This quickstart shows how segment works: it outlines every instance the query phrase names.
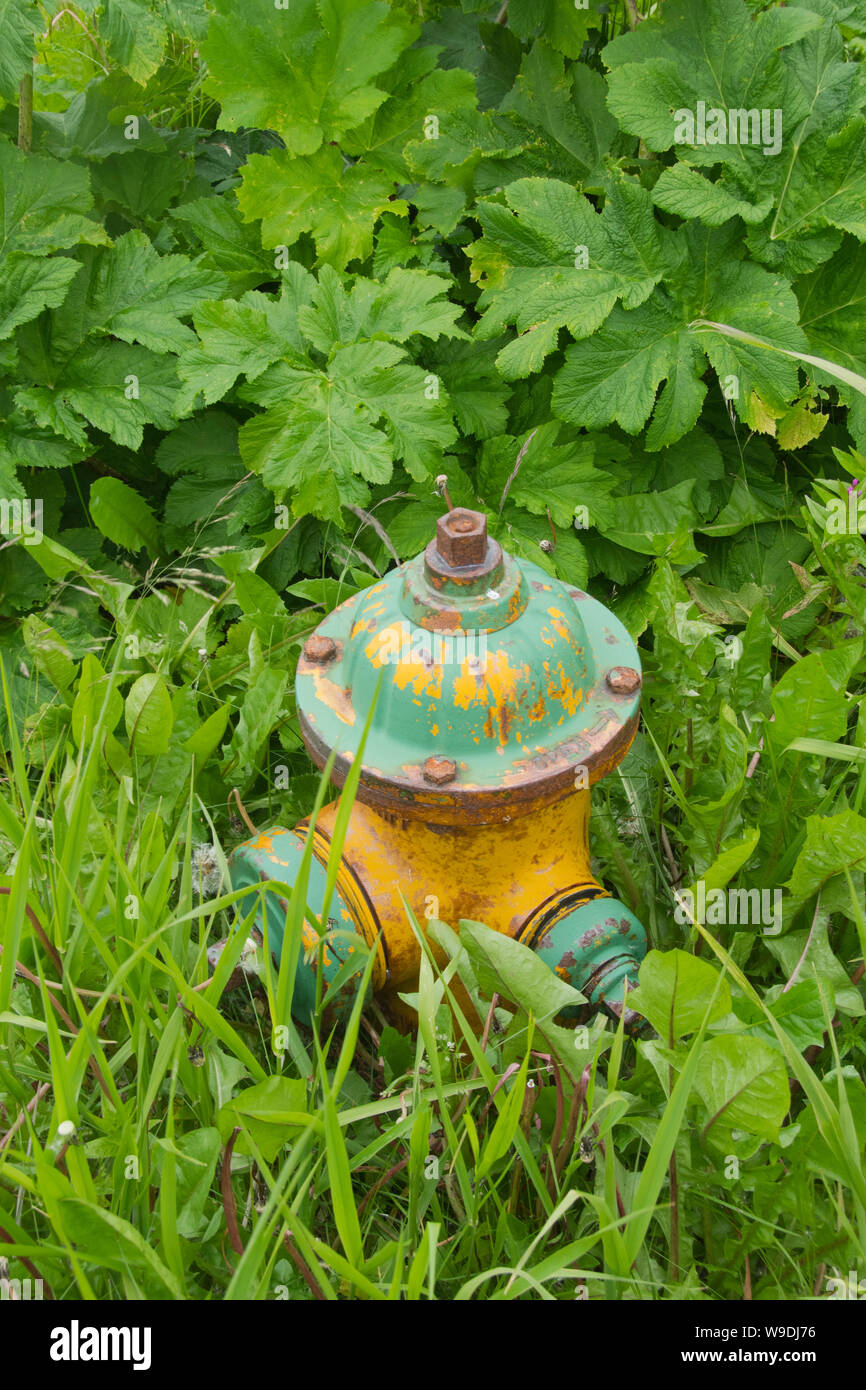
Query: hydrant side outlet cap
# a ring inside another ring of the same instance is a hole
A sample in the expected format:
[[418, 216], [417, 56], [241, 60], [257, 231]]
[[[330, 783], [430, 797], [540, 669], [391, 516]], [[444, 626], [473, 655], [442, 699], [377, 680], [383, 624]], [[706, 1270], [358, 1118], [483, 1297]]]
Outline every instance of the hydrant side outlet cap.
[[636, 645], [619, 620], [596, 599], [553, 578], [533, 563], [509, 555], [488, 537], [484, 515], [457, 507], [442, 519], [426, 552], [347, 600], [324, 619], [306, 645], [297, 667], [296, 694], [302, 733], [312, 758], [321, 767], [336, 748], [333, 780], [341, 786], [351, 765], [377, 688], [378, 698], [364, 753], [357, 796], [372, 806], [436, 824], [493, 823], [553, 802], [574, 788], [594, 783], [622, 759], [636, 733], [640, 698], [640, 661]]

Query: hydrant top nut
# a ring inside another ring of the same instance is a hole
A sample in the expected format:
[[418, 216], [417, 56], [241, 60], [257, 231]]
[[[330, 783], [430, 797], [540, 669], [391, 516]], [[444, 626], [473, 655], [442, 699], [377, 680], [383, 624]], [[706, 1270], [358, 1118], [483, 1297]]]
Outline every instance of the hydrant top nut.
[[455, 761], [451, 759], [437, 756], [431, 756], [424, 762], [423, 773], [424, 780], [435, 785], [446, 785], [455, 779], [457, 770]]
[[303, 650], [304, 656], [307, 660], [316, 664], [325, 664], [333, 660], [336, 655], [336, 644], [332, 638], [319, 634], [315, 634], [306, 640]]
[[606, 675], [606, 684], [611, 692], [618, 695], [632, 695], [641, 687], [641, 675], [635, 668], [621, 666], [617, 666], [610, 669]]
[[436, 535], [436, 547], [440, 556], [452, 569], [483, 564], [486, 557], [488, 545], [486, 514], [463, 508], [456, 508], [437, 520]]

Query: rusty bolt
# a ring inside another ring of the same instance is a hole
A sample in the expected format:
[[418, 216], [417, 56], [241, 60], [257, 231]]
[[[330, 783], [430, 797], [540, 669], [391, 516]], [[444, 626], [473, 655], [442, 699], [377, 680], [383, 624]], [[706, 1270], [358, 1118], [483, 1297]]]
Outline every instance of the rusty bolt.
[[423, 776], [424, 780], [435, 785], [446, 785], [455, 779], [457, 770], [455, 760], [438, 756], [430, 756], [425, 762], [423, 768]]
[[618, 666], [610, 669], [606, 675], [606, 684], [611, 692], [618, 695], [633, 695], [641, 687], [641, 677], [639, 672], [633, 668]]
[[333, 660], [336, 655], [336, 644], [332, 638], [319, 634], [315, 634], [306, 641], [303, 650], [304, 656], [307, 660], [316, 664], [325, 664]]
[[456, 568], [482, 564], [486, 558], [488, 542], [487, 533], [487, 520], [485, 514], [464, 508], [456, 508], [437, 520], [436, 544], [439, 555], [451, 568]]

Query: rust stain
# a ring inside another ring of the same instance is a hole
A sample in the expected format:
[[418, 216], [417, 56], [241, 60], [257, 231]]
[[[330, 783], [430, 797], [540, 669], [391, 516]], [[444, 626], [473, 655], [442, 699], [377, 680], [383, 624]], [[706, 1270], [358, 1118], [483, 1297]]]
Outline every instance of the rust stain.
[[538, 722], [544, 718], [546, 711], [546, 707], [543, 695], [540, 691], [533, 705], [529, 708], [528, 715], [530, 722]]
[[504, 704], [499, 707], [498, 713], [499, 719], [499, 732], [500, 744], [504, 747], [508, 740], [508, 732], [511, 721], [511, 716], [508, 705]]
[[457, 610], [430, 610], [421, 617], [420, 624], [425, 630], [454, 634], [461, 631], [462, 616]]
[[509, 624], [518, 618], [525, 610], [528, 604], [528, 597], [523, 591], [519, 583], [515, 588], [509, 600], [507, 612], [507, 619]]

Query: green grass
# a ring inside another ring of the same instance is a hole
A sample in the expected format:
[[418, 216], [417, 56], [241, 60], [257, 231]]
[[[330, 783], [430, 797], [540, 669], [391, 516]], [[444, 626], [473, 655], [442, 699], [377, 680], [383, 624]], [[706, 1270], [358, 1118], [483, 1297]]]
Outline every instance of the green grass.
[[[866, 1252], [859, 1092], [846, 1059], [854, 1034], [829, 1028], [831, 1064], [819, 1077], [728, 952], [704, 926], [695, 927], [721, 965], [700, 1024], [676, 1051], [633, 1041], [599, 1017], [583, 1035], [555, 1026], [534, 976], [507, 977], [517, 1014], [496, 1006], [492, 988], [515, 961], [478, 953], [483, 928], [459, 940], [444, 924], [430, 928], [452, 959], [440, 973], [422, 931], [417, 1037], [401, 1037], [359, 993], [348, 1027], [332, 1036], [294, 1026], [287, 1011], [305, 904], [300, 890], [291, 903], [282, 968], [226, 997], [222, 994], [256, 907], [257, 889], [229, 892], [225, 874], [215, 897], [197, 893], [192, 829], [203, 811], [193, 791], [172, 826], [136, 814], [136, 783], [119, 785], [111, 806], [101, 756], [115, 674], [75, 755], [60, 744], [41, 769], [30, 767], [13, 721], [2, 835], [12, 857], [3, 881], [3, 952], [0, 964], [0, 1222], [12, 1277], [42, 1277], [56, 1298], [516, 1299], [742, 1297], [759, 1283], [764, 1297], [808, 1298], [834, 1270], [853, 1268]], [[832, 1163], [828, 1172], [785, 1160], [797, 1143], [796, 1122], [774, 1144], [744, 1145], [738, 1182], [724, 1178], [731, 1156], [703, 1143], [695, 1119], [695, 1074], [722, 987], [753, 1002], [773, 1033]], [[458, 972], [487, 1024], [476, 1038], [450, 990]], [[239, 926], [213, 980], [207, 976], [206, 947]], [[272, 1043], [281, 1024], [288, 1042], [278, 1055]], [[340, 853], [345, 815], [333, 846]]]

